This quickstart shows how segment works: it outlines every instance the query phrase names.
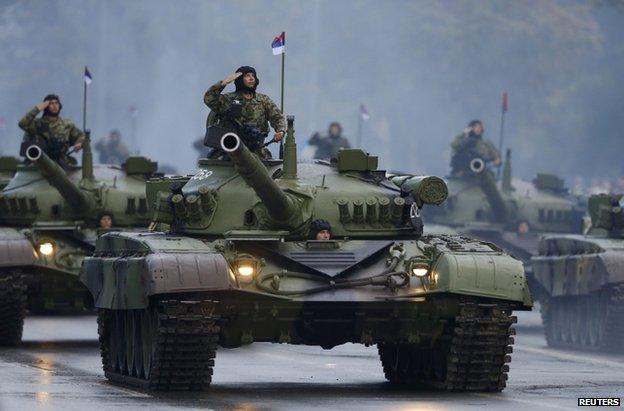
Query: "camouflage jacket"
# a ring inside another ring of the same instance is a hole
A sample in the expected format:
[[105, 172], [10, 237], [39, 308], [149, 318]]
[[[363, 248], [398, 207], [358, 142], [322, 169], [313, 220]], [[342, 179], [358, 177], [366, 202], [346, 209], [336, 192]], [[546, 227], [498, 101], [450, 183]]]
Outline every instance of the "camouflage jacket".
[[267, 96], [263, 94], [257, 93], [250, 99], [245, 98], [242, 92], [235, 92], [224, 94], [221, 93], [225, 87], [219, 82], [209, 88], [204, 95], [204, 102], [210, 109], [216, 112], [219, 117], [224, 117], [226, 113], [229, 109], [233, 100], [239, 100], [242, 105], [242, 114], [239, 120], [241, 124], [252, 124], [264, 133], [269, 133], [269, 122], [274, 131], [285, 131], [285, 126], [284, 117], [274, 102]]
[[76, 127], [72, 121], [59, 117], [42, 116], [41, 118], [36, 118], [40, 111], [37, 107], [33, 107], [18, 123], [19, 127], [27, 133], [25, 137], [37, 140], [41, 139], [47, 142], [53, 138], [61, 139], [66, 142], [68, 146], [71, 146], [80, 143], [85, 139], [84, 134], [80, 129]]
[[311, 145], [317, 147], [314, 157], [316, 159], [323, 159], [336, 158], [340, 149], [343, 148], [351, 148], [350, 144], [347, 138], [341, 136], [334, 138], [327, 136], [322, 137], [319, 133], [315, 133], [308, 142]]
[[469, 137], [462, 133], [454, 138], [451, 144], [451, 148], [453, 149], [453, 156], [465, 153], [473, 157], [479, 157], [486, 162], [493, 161], [500, 158], [500, 154], [498, 150], [491, 141], [481, 137], [477, 138]]

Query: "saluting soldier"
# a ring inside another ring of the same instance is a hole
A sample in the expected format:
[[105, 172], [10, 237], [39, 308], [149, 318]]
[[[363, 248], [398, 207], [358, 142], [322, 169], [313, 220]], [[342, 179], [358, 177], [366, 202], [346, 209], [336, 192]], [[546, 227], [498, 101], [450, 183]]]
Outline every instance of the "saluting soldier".
[[[19, 127], [25, 131], [24, 141], [39, 144], [45, 153], [51, 158], [64, 165], [75, 164], [75, 160], [67, 155], [67, 150], [72, 146], [76, 152], [80, 150], [85, 137], [83, 132], [75, 126], [73, 122], [60, 116], [62, 105], [58, 96], [53, 94], [48, 94], [43, 101], [30, 110], [18, 123]], [[43, 111], [43, 115], [39, 118], [36, 117]]]
[[340, 123], [336, 122], [332, 122], [328, 128], [327, 136], [321, 136], [320, 133], [315, 133], [310, 139], [308, 143], [313, 146], [317, 146], [314, 158], [317, 159], [323, 159], [336, 158], [340, 149], [343, 148], [351, 148], [349, 140], [342, 135], [342, 127]]
[[108, 136], [99, 140], [95, 145], [95, 149], [99, 151], [99, 162], [103, 164], [112, 164], [121, 165], [130, 155], [130, 151], [122, 142], [121, 131], [114, 129], [110, 131]]
[[483, 123], [479, 120], [473, 120], [468, 125], [459, 135], [455, 137], [451, 144], [451, 147], [453, 151], [451, 161], [452, 175], [457, 176], [470, 175], [470, 161], [475, 158], [479, 158], [483, 160], [485, 164], [490, 164], [498, 167], [501, 163], [501, 154], [491, 141], [483, 138], [484, 130]]
[[[254, 68], [249, 66], [242, 66], [234, 73], [210, 87], [204, 95], [204, 102], [220, 119], [224, 119], [233, 113], [232, 106], [236, 105], [240, 106], [240, 110], [234, 114], [236, 120], [239, 124], [253, 127], [266, 135], [269, 131], [269, 124], [275, 130], [274, 141], [280, 141], [284, 137], [285, 129], [285, 123], [283, 115], [275, 103], [266, 95], [255, 92], [260, 81]], [[253, 151], [262, 158], [270, 158], [272, 154], [265, 148], [261, 147]], [[235, 86], [235, 91], [227, 94], [221, 94], [225, 87], [233, 81]]]

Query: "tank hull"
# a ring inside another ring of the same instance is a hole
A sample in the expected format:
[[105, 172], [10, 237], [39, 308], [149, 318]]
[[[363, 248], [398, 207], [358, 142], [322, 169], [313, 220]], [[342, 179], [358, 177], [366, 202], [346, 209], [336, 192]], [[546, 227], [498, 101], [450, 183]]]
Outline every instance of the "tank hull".
[[[325, 265], [324, 273], [316, 272], [311, 256], [320, 253], [317, 249], [302, 257], [299, 243], [283, 242], [251, 245], [244, 241], [202, 241], [194, 238], [156, 233], [111, 233], [100, 238], [95, 254], [85, 261], [81, 277], [93, 295], [100, 319], [100, 340], [105, 372], [110, 380], [153, 389], [204, 389], [209, 387], [217, 346], [232, 348], [256, 342], [316, 345], [328, 349], [347, 342], [378, 346], [382, 365], [387, 379], [396, 384], [412, 383], [459, 391], [499, 391], [504, 388], [513, 339], [513, 310], [530, 310], [531, 301], [520, 262], [506, 255], [494, 246], [453, 236], [429, 237], [401, 242], [407, 255], [414, 254], [425, 244], [434, 244], [440, 252], [433, 265], [438, 278], [424, 282], [414, 276], [399, 284], [371, 280], [386, 264], [386, 255], [397, 243], [393, 241], [346, 241], [340, 244], [341, 251], [350, 250], [357, 257], [351, 266], [333, 275]], [[262, 268], [251, 280], [233, 272], [240, 254], [262, 260]], [[397, 357], [402, 364], [411, 363], [410, 369], [396, 368]], [[286, 275], [296, 266], [303, 275]], [[153, 353], [169, 353], [168, 361]], [[475, 371], [474, 361], [487, 363]], [[133, 339], [151, 343], [140, 347]], [[435, 365], [423, 359], [436, 357]], [[330, 255], [323, 255], [323, 261], [331, 261]]]

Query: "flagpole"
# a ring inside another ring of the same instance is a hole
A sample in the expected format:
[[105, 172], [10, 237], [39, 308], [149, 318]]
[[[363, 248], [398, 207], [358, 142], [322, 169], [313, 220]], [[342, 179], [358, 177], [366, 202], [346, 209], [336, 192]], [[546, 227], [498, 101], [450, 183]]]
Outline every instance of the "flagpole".
[[[86, 130], [86, 122], [87, 102], [87, 84], [86, 80], [83, 74], [83, 132], [87, 131]], [[85, 65], [85, 73], [87, 72], [87, 68]]]
[[[503, 98], [503, 103], [501, 107], [501, 118], [500, 125], [499, 144], [498, 151], [499, 149], [499, 153], [502, 157], [502, 152], [504, 137], [504, 125], [506, 109], [506, 93], [504, 93]], [[502, 162], [498, 165], [497, 172], [497, 179], [500, 178]]]
[[361, 144], [362, 136], [362, 127], [363, 119], [361, 111], [361, 107], [360, 110], [360, 112], [358, 114], [358, 127], [356, 143], [356, 148], [362, 148]]
[[[284, 87], [285, 65], [285, 50], [286, 49], [282, 50], [281, 59], [281, 90], [280, 109], [283, 115], [284, 111]], [[283, 143], [284, 139], [280, 140], [279, 154], [279, 158], [283, 160]], [[284, 36], [284, 43], [285, 41], [285, 34]]]

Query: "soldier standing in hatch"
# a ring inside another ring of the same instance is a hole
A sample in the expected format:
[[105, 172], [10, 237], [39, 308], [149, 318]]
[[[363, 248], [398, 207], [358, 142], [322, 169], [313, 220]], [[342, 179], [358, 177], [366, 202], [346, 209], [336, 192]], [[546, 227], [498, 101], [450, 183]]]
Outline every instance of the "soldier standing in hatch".
[[467, 128], [464, 129], [462, 133], [455, 137], [451, 144], [451, 147], [453, 151], [451, 161], [451, 175], [456, 176], [466, 176], [472, 174], [470, 167], [471, 160], [475, 158], [480, 158], [487, 164], [498, 166], [501, 164], [501, 157], [499, 152], [491, 141], [483, 138], [484, 128], [480, 120], [474, 120], [469, 123]]
[[350, 144], [347, 138], [342, 136], [342, 127], [340, 123], [336, 122], [332, 122], [329, 126], [327, 136], [322, 137], [319, 133], [315, 133], [307, 143], [317, 147], [313, 158], [318, 159], [323, 159], [336, 158], [340, 149], [343, 148], [350, 148]]
[[[64, 165], [71, 165], [76, 164], [76, 160], [67, 155], [68, 148], [73, 146], [74, 151], [79, 151], [82, 147], [82, 143], [85, 137], [83, 132], [79, 129], [70, 120], [59, 117], [62, 105], [58, 96], [53, 94], [49, 94], [20, 120], [18, 124], [21, 129], [25, 131], [24, 141], [39, 144], [45, 153], [51, 158]], [[43, 114], [41, 118], [36, 117], [43, 110]]]
[[[268, 96], [255, 92], [259, 82], [255, 69], [249, 66], [242, 66], [234, 73], [210, 87], [204, 95], [204, 103], [222, 119], [226, 118], [233, 102], [242, 105], [242, 110], [236, 119], [240, 124], [253, 126], [263, 133], [269, 133], [269, 124], [275, 130], [274, 141], [281, 141], [284, 136], [285, 130], [284, 116], [273, 101]], [[261, 148], [254, 151], [263, 159], [270, 158], [272, 154], [265, 148]], [[233, 81], [235, 85], [235, 91], [231, 93], [221, 94], [225, 87]]]
[[128, 148], [121, 142], [121, 135], [120, 130], [114, 129], [110, 131], [108, 136], [99, 140], [95, 145], [95, 149], [99, 151], [99, 162], [103, 164], [112, 164], [121, 165], [130, 155]]

